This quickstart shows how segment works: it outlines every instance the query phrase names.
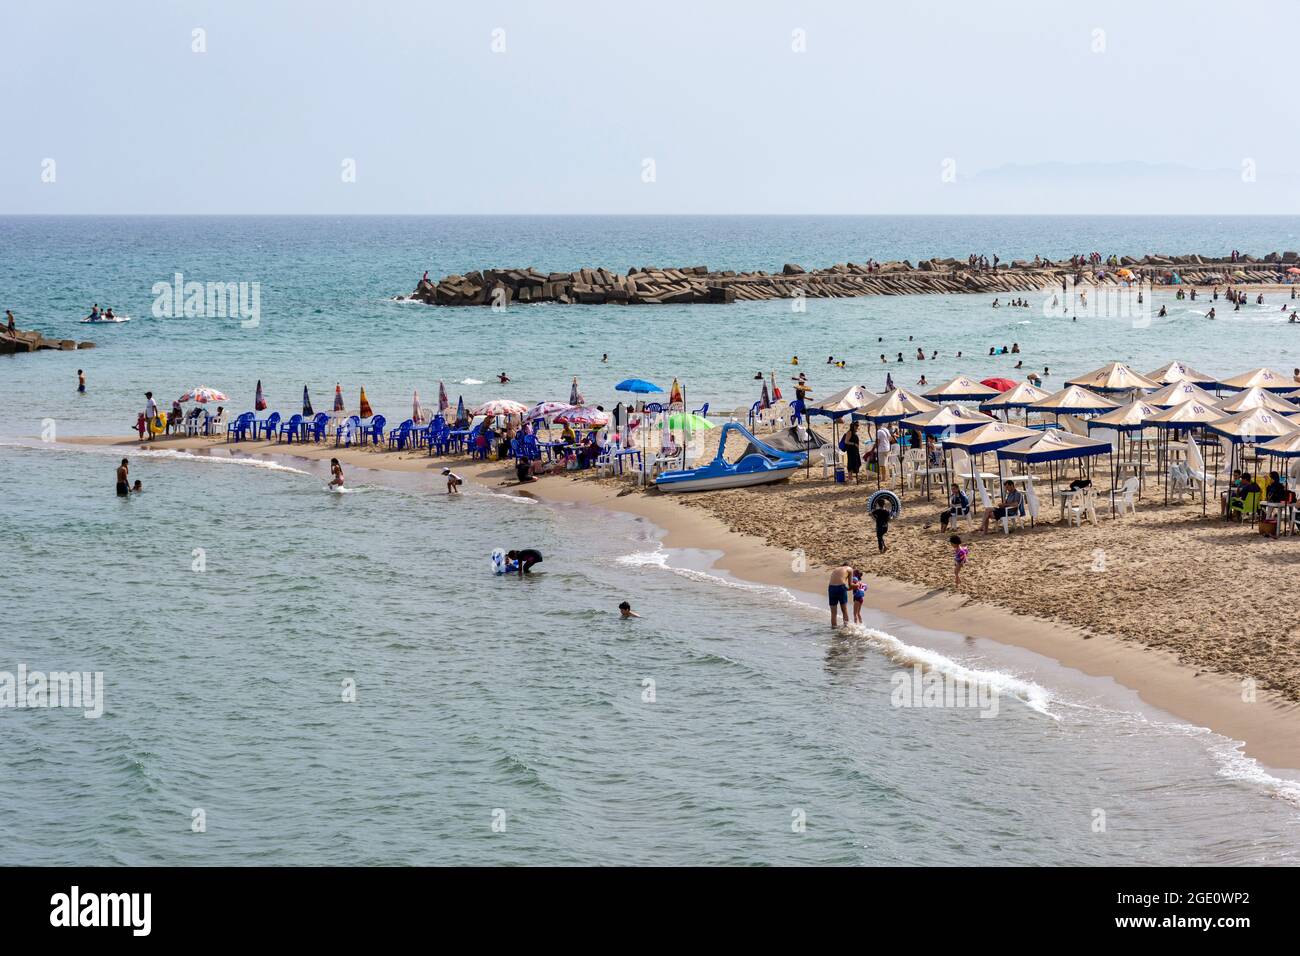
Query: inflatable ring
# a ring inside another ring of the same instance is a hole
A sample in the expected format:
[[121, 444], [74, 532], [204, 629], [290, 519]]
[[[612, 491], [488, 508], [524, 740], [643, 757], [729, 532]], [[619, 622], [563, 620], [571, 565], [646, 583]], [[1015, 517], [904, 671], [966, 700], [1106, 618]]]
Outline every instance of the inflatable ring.
[[155, 415], [149, 422], [149, 430], [151, 434], [156, 436], [165, 432], [166, 428], [166, 420], [160, 415]]
[[874, 510], [878, 502], [883, 502], [889, 509], [893, 517], [897, 518], [901, 513], [902, 508], [900, 499], [896, 493], [888, 490], [879, 490], [871, 495], [867, 501], [867, 508], [869, 512]]

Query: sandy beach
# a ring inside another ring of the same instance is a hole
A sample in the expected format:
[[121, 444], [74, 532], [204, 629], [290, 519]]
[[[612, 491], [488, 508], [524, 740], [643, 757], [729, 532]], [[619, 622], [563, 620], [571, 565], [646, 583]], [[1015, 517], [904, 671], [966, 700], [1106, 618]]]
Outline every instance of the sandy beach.
[[[1150, 706], [1245, 743], [1245, 753], [1274, 768], [1300, 768], [1300, 627], [1286, 610], [1287, 571], [1300, 561], [1291, 539], [1267, 540], [1249, 527], [1201, 518], [1200, 505], [1166, 506], [1144, 499], [1136, 514], [1081, 527], [1062, 526], [1044, 499], [1044, 523], [1009, 535], [965, 533], [975, 545], [959, 591], [953, 588], [951, 550], [937, 524], [941, 496], [929, 503], [917, 492], [905, 496], [903, 515], [890, 526], [888, 553], [878, 555], [864, 504], [875, 483], [838, 485], [822, 479], [819, 467], [788, 482], [759, 488], [671, 496], [638, 490], [630, 478], [554, 475], [520, 485], [508, 463], [434, 458], [417, 453], [266, 442], [227, 443], [207, 438], [163, 438], [149, 443], [105, 437], [63, 439], [67, 442], [122, 446], [124, 456], [138, 448], [294, 457], [321, 460], [338, 457], [345, 466], [430, 474], [438, 493], [443, 466], [492, 490], [633, 513], [665, 530], [664, 546], [721, 552], [716, 567], [743, 579], [823, 597], [827, 566], [847, 560], [868, 573], [868, 605], [925, 626], [1026, 648], [1093, 676], [1107, 676], [1138, 692]], [[1280, 580], [1282, 591], [1243, 583]], [[1251, 699], [1245, 679], [1253, 679], [1256, 692]]]

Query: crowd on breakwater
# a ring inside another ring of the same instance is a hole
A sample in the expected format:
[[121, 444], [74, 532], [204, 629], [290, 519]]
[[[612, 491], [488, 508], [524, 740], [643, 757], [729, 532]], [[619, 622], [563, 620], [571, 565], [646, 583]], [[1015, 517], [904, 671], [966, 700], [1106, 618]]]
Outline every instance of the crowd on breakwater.
[[876, 295], [1030, 291], [1074, 285], [1181, 284], [1287, 283], [1300, 276], [1300, 252], [1272, 252], [1260, 258], [1234, 250], [1227, 256], [1178, 255], [1106, 256], [1094, 251], [1057, 262], [1039, 257], [1004, 262], [1000, 257], [972, 254], [965, 259], [933, 258], [921, 261], [848, 262], [811, 270], [789, 262], [778, 273], [711, 270], [705, 265], [664, 268], [653, 266], [632, 267], [625, 273], [599, 268], [547, 273], [533, 268], [486, 269], [447, 276], [435, 283], [426, 272], [414, 291], [406, 298], [432, 305], [505, 307], [514, 303], [556, 302], [562, 304], [726, 304], [741, 300], [850, 297]]

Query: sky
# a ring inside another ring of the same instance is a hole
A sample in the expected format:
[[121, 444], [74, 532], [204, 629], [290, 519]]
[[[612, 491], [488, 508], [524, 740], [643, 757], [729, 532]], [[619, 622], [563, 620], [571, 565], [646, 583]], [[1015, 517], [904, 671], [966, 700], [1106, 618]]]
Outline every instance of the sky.
[[879, 2], [726, 0], [642, 3], [476, 0], [472, 3], [320, 0], [123, 0], [114, 4], [45, 0], [0, 6], [0, 214], [203, 213], [621, 214], [1300, 213], [1300, 125], [1291, 120], [1286, 92], [1293, 81], [1294, 34], [1260, 14], [1218, 3]]

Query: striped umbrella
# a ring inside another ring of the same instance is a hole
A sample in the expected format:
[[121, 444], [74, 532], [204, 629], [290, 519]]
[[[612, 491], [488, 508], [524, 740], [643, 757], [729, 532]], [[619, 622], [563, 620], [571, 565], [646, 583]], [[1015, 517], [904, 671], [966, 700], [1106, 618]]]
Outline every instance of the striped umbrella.
[[580, 391], [577, 377], [573, 376], [569, 400], [569, 404], [573, 406], [581, 406], [585, 405], [585, 400]]
[[684, 398], [682, 389], [676, 376], [671, 384], [669, 402], [670, 406], [674, 404], [680, 404], [684, 406]]
[[358, 416], [364, 419], [373, 417], [373, 412], [367, 398], [364, 390], [364, 386], [361, 386], [359, 404], [359, 409]]
[[304, 385], [303, 394], [302, 415], [305, 417], [310, 417], [314, 415], [314, 411], [310, 399], [307, 385]]
[[268, 404], [264, 396], [262, 383], [260, 379], [257, 382], [255, 400], [255, 410], [262, 411], [267, 409]]
[[556, 415], [554, 420], [558, 423], [598, 427], [608, 424], [609, 418], [608, 414], [601, 410], [590, 406], [575, 406]]
[[445, 414], [450, 407], [449, 401], [443, 381], [440, 379], [438, 387], [438, 414]]
[[760, 410], [765, 410], [771, 408], [771, 403], [767, 384], [765, 380], [762, 387], [762, 391], [759, 403]]
[[424, 416], [417, 389], [413, 393], [413, 399], [412, 422], [415, 424], [422, 424], [424, 421]]
[[341, 384], [336, 384], [336, 390], [334, 398], [333, 409], [334, 412], [345, 412], [345, 404], [341, 388]]
[[186, 402], [193, 401], [200, 404], [205, 404], [209, 402], [221, 402], [228, 401], [228, 397], [223, 392], [204, 386], [200, 386], [191, 389], [179, 398], [178, 402]]
[[557, 402], [541, 402], [528, 411], [525, 416], [525, 420], [532, 421], [548, 418], [574, 406], [568, 404]]
[[499, 415], [517, 415], [522, 416], [528, 412], [528, 407], [519, 402], [506, 399], [495, 399], [487, 402], [473, 409], [473, 413], [476, 417], [480, 415], [492, 417]]

